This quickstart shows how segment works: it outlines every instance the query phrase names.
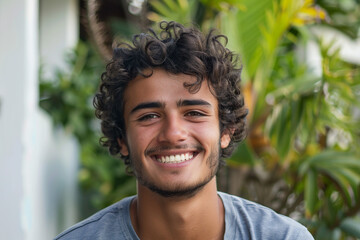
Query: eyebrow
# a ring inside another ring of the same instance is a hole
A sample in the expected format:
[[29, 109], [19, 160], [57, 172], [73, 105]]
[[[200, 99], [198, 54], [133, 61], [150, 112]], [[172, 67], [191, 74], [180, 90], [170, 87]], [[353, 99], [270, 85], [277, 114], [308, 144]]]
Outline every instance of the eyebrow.
[[142, 109], [153, 108], [163, 108], [164, 106], [164, 104], [160, 102], [143, 102], [145, 103], [141, 103], [136, 106], [132, 109], [130, 113], [133, 113], [137, 111]]
[[205, 106], [209, 106], [210, 108], [211, 104], [209, 102], [199, 99], [193, 99], [189, 100], [180, 100], [177, 102], [177, 106], [179, 107], [184, 106], [194, 106], [198, 105]]

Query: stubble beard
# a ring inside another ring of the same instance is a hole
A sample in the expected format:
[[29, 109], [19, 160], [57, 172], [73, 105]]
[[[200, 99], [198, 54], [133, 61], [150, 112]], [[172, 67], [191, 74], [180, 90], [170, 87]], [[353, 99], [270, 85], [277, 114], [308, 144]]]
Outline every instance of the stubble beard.
[[204, 186], [212, 180], [218, 171], [220, 159], [220, 140], [217, 145], [213, 147], [213, 149], [210, 154], [206, 161], [206, 163], [210, 169], [209, 173], [206, 177], [191, 185], [180, 184], [164, 187], [157, 184], [151, 181], [147, 175], [143, 173], [143, 166], [142, 162], [138, 159], [129, 151], [131, 163], [130, 164], [136, 177], [138, 182], [152, 191], [158, 194], [163, 197], [170, 198], [191, 198], [204, 188]]

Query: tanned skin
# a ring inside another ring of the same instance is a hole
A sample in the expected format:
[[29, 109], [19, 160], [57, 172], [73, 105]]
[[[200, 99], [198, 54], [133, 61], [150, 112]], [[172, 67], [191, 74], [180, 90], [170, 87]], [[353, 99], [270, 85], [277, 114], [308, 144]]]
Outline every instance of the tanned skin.
[[133, 226], [140, 239], [205, 239], [211, 239], [218, 240], [223, 238], [225, 232], [224, 211], [224, 207], [216, 192], [216, 181], [214, 177], [206, 186], [193, 197], [186, 199], [172, 198], [168, 199], [152, 193], [148, 188], [139, 185], [139, 191], [138, 198], [131, 204], [131, 217]]
[[[225, 148], [229, 145], [230, 137], [226, 132], [220, 132], [218, 110], [218, 102], [211, 92], [205, 79], [197, 93], [191, 93], [184, 87], [184, 83], [194, 81], [195, 77], [183, 74], [173, 75], [161, 69], [155, 69], [150, 77], [139, 76], [131, 81], [125, 90], [124, 99], [124, 116], [126, 132], [126, 140], [118, 140], [121, 150], [121, 154], [125, 156], [130, 155], [135, 175], [137, 179], [137, 196], [131, 204], [130, 211], [132, 225], [141, 240], [176, 239], [223, 239], [225, 228], [225, 216], [223, 204], [217, 193], [216, 180], [215, 174], [218, 168], [220, 148]], [[182, 160], [175, 162], [169, 160], [173, 156], [177, 157], [182, 156]]]

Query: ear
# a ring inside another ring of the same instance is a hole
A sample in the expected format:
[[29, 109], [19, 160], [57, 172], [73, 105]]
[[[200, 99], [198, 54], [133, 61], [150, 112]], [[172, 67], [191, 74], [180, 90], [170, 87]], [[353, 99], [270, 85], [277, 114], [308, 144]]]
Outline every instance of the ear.
[[125, 143], [124, 139], [121, 139], [117, 138], [117, 141], [121, 149], [120, 150], [121, 155], [126, 156], [130, 155], [129, 154], [128, 148], [126, 143]]
[[227, 148], [231, 140], [231, 135], [228, 129], [227, 129], [223, 131], [220, 141], [221, 145], [220, 143], [222, 149], [226, 148], [226, 146]]

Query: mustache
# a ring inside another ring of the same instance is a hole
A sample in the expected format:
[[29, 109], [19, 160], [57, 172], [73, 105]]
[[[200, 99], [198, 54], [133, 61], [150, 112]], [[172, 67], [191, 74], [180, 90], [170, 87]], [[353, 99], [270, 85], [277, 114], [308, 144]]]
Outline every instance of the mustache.
[[151, 147], [145, 151], [145, 154], [148, 155], [155, 153], [161, 152], [162, 151], [173, 150], [190, 149], [194, 149], [197, 151], [201, 151], [205, 149], [199, 144], [187, 145], [189, 144], [182, 144], [180, 145], [163, 145]]

